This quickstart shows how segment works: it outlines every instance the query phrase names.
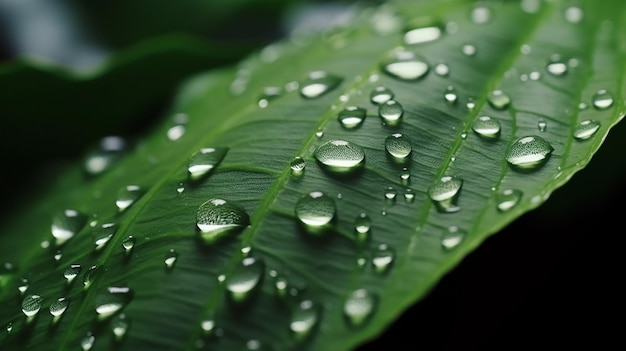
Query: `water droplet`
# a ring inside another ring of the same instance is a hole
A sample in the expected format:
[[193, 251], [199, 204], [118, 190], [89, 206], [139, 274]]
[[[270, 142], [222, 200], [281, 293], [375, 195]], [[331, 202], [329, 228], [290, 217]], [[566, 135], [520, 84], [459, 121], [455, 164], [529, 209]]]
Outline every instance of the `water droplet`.
[[167, 253], [164, 262], [167, 269], [172, 269], [176, 262], [178, 257], [178, 253], [174, 249], [170, 249]]
[[209, 175], [212, 171], [224, 158], [228, 150], [227, 148], [202, 148], [191, 156], [188, 163], [188, 170], [189, 178], [193, 181], [201, 179]]
[[282, 89], [279, 87], [273, 86], [269, 86], [264, 88], [263, 87], [263, 91], [257, 102], [258, 106], [261, 108], [266, 108], [269, 104], [270, 101], [282, 95]]
[[110, 240], [117, 231], [118, 227], [115, 223], [106, 223], [97, 228], [94, 228], [92, 233], [96, 251], [97, 250], [101, 250]]
[[613, 105], [614, 101], [612, 94], [610, 93], [605, 89], [601, 89], [596, 92], [592, 97], [592, 103], [595, 108], [599, 110], [603, 110], [608, 108]]
[[588, 105], [584, 102], [580, 102], [578, 106], [579, 110], [586, 110], [588, 107]]
[[375, 88], [371, 92], [370, 96], [370, 100], [373, 104], [380, 105], [394, 98], [395, 94], [388, 88], [383, 86], [379, 86]]
[[202, 321], [201, 322], [200, 326], [202, 331], [205, 335], [211, 335], [215, 328], [215, 321], [212, 319], [206, 319]]
[[364, 324], [374, 312], [377, 302], [377, 298], [366, 289], [357, 289], [350, 294], [344, 304], [344, 313], [349, 324], [353, 326], [360, 326]]
[[547, 128], [547, 123], [546, 121], [542, 119], [543, 120], [539, 120], [537, 125], [540, 132], [545, 132]]
[[202, 204], [197, 211], [197, 225], [200, 235], [204, 242], [209, 243], [213, 243], [227, 236], [237, 234], [250, 224], [250, 220], [248, 215], [244, 209], [238, 205], [223, 199], [210, 199]]
[[444, 63], [439, 63], [435, 66], [434, 71], [435, 73], [440, 76], [448, 76], [450, 70], [449, 66]]
[[397, 191], [391, 186], [390, 186], [385, 189], [384, 197], [387, 203], [390, 204], [394, 203], [396, 199], [397, 195]]
[[83, 278], [83, 285], [84, 289], [88, 289], [93, 283], [93, 282], [97, 275], [100, 270], [99, 266], [93, 265], [88, 270], [85, 274]]
[[379, 115], [383, 120], [387, 124], [391, 126], [395, 126], [399, 125], [404, 112], [403, 107], [400, 103], [395, 100], [389, 100], [379, 106], [379, 110], [378, 111]]
[[176, 141], [180, 139], [185, 134], [186, 130], [186, 126], [181, 124], [177, 125], [175, 125], [169, 128], [166, 133], [168, 139], [172, 141]]
[[306, 166], [306, 162], [303, 158], [299, 156], [295, 156], [290, 162], [290, 166], [292, 174], [299, 176], [303, 174]]
[[13, 329], [13, 324], [10, 322], [9, 322], [6, 327], [7, 332], [8, 334], [12, 333]]
[[320, 229], [329, 224], [335, 216], [336, 212], [336, 208], [335, 201], [330, 196], [326, 195], [322, 192], [314, 191], [300, 198], [297, 202], [295, 208], [295, 213], [300, 222], [302, 223], [310, 230]]
[[450, 104], [455, 104], [458, 98], [455, 87], [449, 86], [448, 86], [444, 92], [444, 100]]
[[564, 16], [566, 21], [573, 24], [576, 24], [581, 22], [583, 18], [583, 12], [581, 8], [574, 6], [572, 6], [565, 9]]
[[95, 336], [90, 332], [88, 332], [81, 340], [80, 344], [83, 351], [90, 351], [93, 346], [95, 342]]
[[260, 282], [262, 281], [264, 269], [264, 262], [260, 259], [252, 257], [247, 257], [242, 260], [226, 278], [225, 285], [233, 301], [237, 302], [241, 302], [249, 298], [254, 289], [258, 286], [260, 286]]
[[384, 72], [395, 78], [402, 80], [418, 80], [426, 76], [429, 70], [429, 65], [425, 60], [417, 56], [413, 52], [402, 50], [397, 50], [382, 62], [382, 68]]
[[111, 328], [116, 340], [119, 341], [124, 337], [127, 332], [129, 328], [130, 323], [128, 319], [124, 313], [120, 313], [120, 314], [114, 317], [111, 322]]
[[22, 304], [22, 312], [28, 317], [32, 317], [36, 315], [40, 310], [42, 305], [43, 299], [40, 295], [28, 295], [23, 299]]
[[476, 54], [477, 50], [475, 46], [470, 44], [466, 44], [462, 46], [461, 50], [464, 55], [469, 56], [473, 56]]
[[483, 138], [489, 140], [493, 140], [498, 138], [500, 134], [501, 127], [499, 121], [495, 119], [488, 116], [481, 116], [473, 122], [472, 127], [473, 131], [478, 135]]
[[88, 154], [83, 161], [83, 168], [88, 175], [95, 176], [99, 175], [110, 169], [121, 157], [124, 151], [126, 151], [126, 141], [122, 138], [118, 136], [108, 136], [100, 140], [99, 147]]
[[515, 189], [505, 189], [500, 192], [496, 194], [495, 198], [497, 205], [497, 209], [502, 212], [508, 211], [516, 206], [519, 202], [523, 194], [522, 191]]
[[54, 216], [52, 221], [51, 230], [53, 236], [56, 240], [56, 245], [61, 245], [71, 238], [84, 227], [87, 221], [87, 216], [75, 210], [67, 209], [62, 212]]
[[54, 321], [58, 320], [67, 309], [69, 306], [69, 300], [64, 297], [61, 297], [55, 301], [50, 305], [49, 310], [50, 314], [54, 317], [53, 319]]
[[435, 182], [428, 190], [428, 194], [431, 200], [434, 201], [438, 211], [445, 213], [450, 213], [459, 211], [461, 209], [456, 204], [463, 184], [463, 180], [457, 177], [451, 176], [444, 176]]
[[253, 351], [256, 350], [261, 350], [262, 346], [261, 342], [259, 340], [253, 339], [251, 339], [246, 342], [246, 346], [247, 350]]
[[511, 98], [501, 90], [494, 90], [489, 93], [487, 98], [490, 105], [495, 109], [499, 110], [503, 110], [508, 108], [511, 102]]
[[575, 128], [573, 136], [578, 140], [584, 140], [588, 139], [594, 135], [599, 129], [601, 125], [598, 121], [594, 120], [584, 120], [577, 124]]
[[470, 111], [474, 110], [474, 109], [476, 106], [476, 104], [472, 97], [468, 97], [468, 99], [466, 103], [466, 108]]
[[362, 243], [367, 241], [370, 232], [371, 224], [371, 218], [365, 213], [360, 213], [355, 220], [355, 234], [357, 242]]
[[547, 72], [554, 76], [562, 76], [566, 74], [568, 69], [567, 64], [561, 59], [560, 55], [552, 55], [549, 62], [546, 67]]
[[466, 231], [462, 230], [455, 226], [452, 226], [443, 232], [441, 243], [443, 248], [447, 250], [450, 250], [458, 246], [466, 236]]
[[19, 285], [18, 286], [18, 290], [22, 296], [26, 291], [27, 291], [30, 285], [29, 284], [28, 280], [24, 278], [22, 278]]
[[62, 257], [63, 256], [61, 251], [59, 250], [57, 250], [54, 255], [53, 257], [56, 262], [60, 261]]
[[136, 242], [136, 238], [133, 236], [128, 236], [127, 238], [123, 240], [122, 245], [122, 246], [127, 254], [131, 252]]
[[342, 127], [349, 129], [354, 129], [360, 126], [364, 120], [366, 116], [366, 109], [361, 107], [353, 106], [346, 106], [338, 115], [338, 119]]
[[399, 163], [403, 163], [407, 161], [409, 156], [412, 152], [412, 148], [410, 140], [404, 135], [400, 133], [395, 133], [388, 136], [385, 140], [385, 148], [387, 152], [395, 161]]
[[321, 128], [317, 130], [315, 134], [317, 138], [322, 138], [324, 134], [323, 128], [322, 130]]
[[125, 210], [130, 206], [143, 195], [145, 191], [141, 187], [137, 185], [129, 185], [122, 188], [118, 191], [117, 197], [116, 204], [120, 212]]
[[321, 145], [315, 150], [314, 157], [323, 165], [324, 169], [336, 174], [343, 174], [350, 173], [360, 168], [363, 164], [365, 157], [364, 150], [359, 146], [351, 142], [342, 140], [332, 140]]
[[527, 13], [536, 13], [540, 10], [541, 6], [541, 0], [521, 0], [521, 4], [520, 4], [523, 11]]
[[302, 300], [295, 308], [292, 314], [290, 329], [294, 334], [295, 338], [298, 340], [302, 340], [307, 337], [316, 325], [319, 317], [319, 310], [315, 304], [310, 300]]
[[478, 6], [473, 8], [470, 14], [470, 18], [473, 23], [479, 24], [483, 24], [489, 22], [491, 18], [491, 9], [487, 7], [483, 6]]
[[281, 276], [277, 276], [274, 281], [274, 285], [276, 296], [280, 297], [278, 298], [283, 298], [287, 297], [289, 286], [288, 282], [286, 278]]
[[506, 158], [509, 164], [515, 168], [522, 170], [532, 170], [537, 168], [541, 165], [546, 162], [548, 158], [554, 149], [548, 141], [538, 136], [524, 136], [513, 142], [506, 152]]
[[404, 193], [405, 202], [410, 203], [411, 203], [414, 201], [415, 197], [415, 193], [412, 189], [408, 188], [407, 188]]
[[132, 290], [127, 287], [109, 287], [104, 291], [100, 292], [96, 297], [96, 306], [95, 310], [98, 315], [98, 319], [102, 320], [107, 318], [119, 311], [131, 301], [132, 297]]
[[541, 77], [541, 73], [537, 71], [534, 71], [529, 73], [529, 78], [534, 81], [536, 81], [540, 79]]
[[405, 44], [409, 45], [413, 45], [430, 42], [434, 41], [438, 39], [442, 36], [442, 31], [440, 27], [436, 26], [425, 27], [412, 29], [408, 31], [404, 34], [404, 40]]
[[411, 175], [408, 169], [407, 167], [403, 168], [400, 174], [400, 179], [402, 184], [405, 185], [405, 186], [410, 184], [410, 179]]
[[81, 264], [71, 264], [64, 272], [64, 277], [66, 280], [68, 284], [72, 282], [80, 272], [81, 268]]
[[375, 272], [382, 274], [383, 273], [387, 272], [394, 260], [395, 256], [395, 251], [386, 244], [380, 244], [373, 253], [372, 262]]
[[336, 87], [344, 80], [340, 77], [323, 71], [314, 71], [309, 73], [308, 78], [302, 85], [300, 89], [300, 94], [304, 97], [309, 99], [316, 98], [330, 91]]

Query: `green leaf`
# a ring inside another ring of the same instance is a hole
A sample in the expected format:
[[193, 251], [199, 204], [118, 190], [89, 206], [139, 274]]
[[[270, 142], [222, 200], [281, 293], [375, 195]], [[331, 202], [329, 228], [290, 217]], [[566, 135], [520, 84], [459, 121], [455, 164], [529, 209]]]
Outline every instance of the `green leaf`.
[[[0, 334], [4, 348], [75, 350], [93, 332], [93, 349], [204, 349], [350, 350], [380, 334], [403, 310], [426, 296], [439, 280], [487, 238], [545, 201], [591, 160], [611, 128], [624, 116], [624, 9], [618, 1], [580, 2], [582, 13], [568, 1], [541, 2], [536, 12], [532, 2], [482, 2], [489, 10], [473, 11], [473, 1], [440, 1], [397, 1], [377, 9], [365, 9], [352, 24], [320, 35], [278, 44], [232, 68], [199, 75], [186, 83], [162, 123], [126, 152], [103, 173], [89, 177], [78, 164], [53, 181], [41, 198], [14, 216], [0, 242], [5, 267], [0, 282], [0, 325], [11, 323], [12, 331]], [[68, 220], [82, 229], [57, 248], [50, 230], [55, 214], [70, 208], [88, 216]], [[379, 117], [378, 107], [369, 98], [378, 85], [389, 88], [404, 112], [397, 122]], [[400, 45], [428, 64], [430, 70], [416, 80], [400, 80], [391, 73], [417, 77], [425, 65], [409, 62], [410, 75], [397, 65], [384, 70], [390, 55]], [[426, 43], [402, 44], [405, 31], [420, 27], [446, 24], [441, 38]], [[349, 105], [367, 109], [363, 123], [349, 130], [337, 121]], [[500, 132], [488, 139], [471, 129], [482, 115], [499, 121]], [[599, 121], [599, 128], [586, 139], [574, 138], [579, 121]], [[510, 188], [522, 194], [516, 205], [498, 207], [501, 192]], [[56, 324], [47, 309], [64, 296], [70, 303]], [[543, 158], [520, 158], [538, 140], [545, 143]], [[81, 264], [81, 274], [68, 286], [62, 274], [72, 264]], [[129, 330], [116, 342], [112, 330], [123, 313]], [[594, 95], [603, 88], [613, 97], [610, 106], [594, 105]], [[290, 163], [298, 155], [307, 163], [301, 175], [293, 174]], [[266, 87], [278, 87], [282, 94], [260, 101]], [[400, 160], [407, 147], [398, 133], [409, 139], [411, 151], [405, 164]], [[509, 157], [518, 139], [528, 136], [515, 158]], [[444, 177], [445, 192], [436, 195], [432, 187]], [[37, 303], [43, 296], [42, 309], [32, 318], [27, 318]], [[458, 188], [457, 197], [438, 205], [431, 198], [444, 200]], [[368, 235], [357, 235], [367, 227], [363, 212], [372, 220]], [[202, 170], [188, 176], [190, 161]], [[447, 75], [435, 67], [440, 62], [450, 67]], [[443, 97], [452, 85], [457, 99]], [[384, 255], [395, 255], [386, 270]], [[563, 60], [563, 65], [547, 67], [551, 60]], [[415, 195], [412, 201], [404, 200], [408, 188]], [[115, 315], [104, 319], [102, 306]], [[401, 179], [406, 167], [411, 180]], [[535, 165], [520, 168], [521, 160]], [[309, 86], [311, 77], [322, 80]]]

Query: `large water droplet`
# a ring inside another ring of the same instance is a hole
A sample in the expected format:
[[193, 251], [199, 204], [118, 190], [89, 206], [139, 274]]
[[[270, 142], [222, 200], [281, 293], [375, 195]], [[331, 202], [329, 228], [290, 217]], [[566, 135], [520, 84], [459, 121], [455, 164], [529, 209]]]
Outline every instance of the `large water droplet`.
[[532, 170], [537, 168], [544, 163], [545, 163], [554, 149], [548, 141], [538, 136], [524, 136], [513, 142], [506, 152], [506, 158], [509, 164], [515, 168], [522, 170]]
[[324, 71], [313, 71], [308, 74], [308, 78], [302, 85], [300, 89], [300, 93], [303, 97], [311, 99], [312, 98], [316, 98], [330, 91], [336, 87], [342, 82], [342, 78]]
[[344, 304], [344, 313], [349, 324], [356, 327], [364, 324], [374, 312], [377, 302], [377, 297], [365, 289], [357, 289], [350, 294]]
[[290, 330], [293, 332], [296, 339], [301, 340], [307, 337], [314, 328], [317, 323], [319, 315], [319, 310], [315, 304], [310, 300], [304, 300], [297, 305], [293, 312], [290, 324]]
[[248, 257], [243, 259], [227, 277], [225, 281], [225, 285], [233, 301], [237, 302], [241, 302], [249, 298], [256, 287], [259, 286], [264, 274], [264, 262], [260, 259], [252, 257]]
[[388, 271], [394, 260], [395, 256], [395, 251], [386, 244], [380, 244], [373, 253], [372, 260], [372, 264], [374, 267], [375, 272], [382, 274]]
[[250, 224], [250, 220], [248, 215], [244, 209], [238, 205], [223, 199], [210, 199], [202, 204], [197, 211], [197, 227], [203, 241], [207, 243], [213, 243], [229, 235], [237, 234]]
[[97, 228], [94, 228], [92, 234], [96, 250], [101, 250], [110, 240], [117, 231], [118, 227], [115, 223], [106, 223]]
[[573, 136], [578, 140], [585, 140], [590, 138], [599, 130], [600, 126], [600, 122], [593, 120], [584, 120], [577, 124], [574, 130]]
[[310, 230], [320, 229], [331, 223], [336, 213], [336, 208], [335, 201], [329, 196], [320, 191], [315, 191], [301, 197], [297, 202], [295, 208], [295, 213], [300, 222], [304, 224]]
[[370, 101], [376, 105], [380, 105], [394, 98], [394, 93], [388, 88], [383, 86], [379, 86], [375, 88], [374, 88], [370, 94]]
[[83, 351], [87, 351], [91, 350], [95, 342], [95, 336], [90, 332], [88, 332], [81, 340], [80, 344]]
[[130, 324], [129, 320], [124, 313], [120, 313], [120, 314], [114, 317], [111, 322], [111, 329], [114, 335], [116, 340], [119, 341], [125, 336], [129, 328]]
[[338, 119], [342, 127], [349, 129], [354, 129], [360, 126], [363, 122], [366, 116], [366, 109], [361, 107], [353, 106], [346, 106], [338, 115]]
[[117, 197], [116, 204], [120, 212], [125, 210], [130, 206], [143, 195], [145, 191], [141, 187], [137, 185], [129, 185], [122, 188], [118, 191]]
[[614, 99], [611, 93], [610, 93], [605, 89], [601, 89], [596, 92], [592, 97], [592, 103], [595, 108], [599, 110], [602, 110], [607, 109], [613, 105], [614, 101]]
[[489, 140], [493, 140], [498, 138], [500, 134], [501, 127], [499, 121], [495, 119], [488, 116], [481, 116], [473, 122], [472, 127], [473, 131], [478, 135], [483, 138]]
[[340, 140], [332, 140], [320, 145], [315, 151], [314, 156], [326, 170], [336, 174], [344, 174], [352, 172], [361, 167], [365, 158], [364, 150], [360, 146], [348, 141]]
[[396, 126], [400, 124], [402, 116], [404, 111], [403, 107], [400, 103], [395, 100], [389, 100], [379, 106], [379, 110], [378, 111], [379, 115], [383, 120], [387, 124], [391, 126]]
[[443, 249], [450, 250], [458, 246], [466, 236], [466, 232], [463, 230], [455, 226], [450, 226], [447, 230], [443, 232], [441, 242]]
[[81, 268], [81, 264], [71, 264], [64, 272], [64, 277], [66, 280], [68, 284], [72, 282], [80, 272]]
[[95, 310], [98, 315], [98, 319], [102, 320], [107, 318], [119, 311], [131, 301], [132, 297], [132, 290], [127, 287], [109, 287], [104, 291], [100, 292], [96, 297], [96, 306]]
[[502, 212], [508, 211], [516, 206], [519, 202], [523, 194], [521, 190], [515, 189], [505, 189], [500, 192], [496, 194], [495, 198], [498, 210]]
[[28, 317], [32, 317], [36, 315], [40, 310], [42, 305], [43, 299], [40, 295], [27, 295], [22, 301], [22, 312]]
[[451, 176], [444, 176], [435, 182], [428, 190], [428, 194], [431, 200], [435, 203], [436, 207], [439, 212], [448, 213], [460, 211], [460, 207], [456, 204], [463, 184], [463, 180], [457, 177]]
[[423, 58], [416, 56], [413, 52], [402, 50], [397, 50], [382, 62], [382, 68], [384, 72], [395, 78], [403, 80], [418, 80], [426, 76], [429, 70], [429, 65]]
[[188, 163], [188, 170], [189, 178], [193, 181], [201, 179], [209, 175], [215, 167], [217, 167], [223, 159], [228, 151], [228, 148], [202, 148], [191, 156]]
[[49, 310], [50, 313], [53, 317], [53, 321], [58, 321], [58, 320], [63, 314], [67, 309], [69, 306], [69, 300], [64, 297], [61, 297], [55, 301], [50, 305]]
[[110, 169], [121, 157], [124, 151], [126, 151], [126, 141], [122, 138], [118, 136], [108, 136], [100, 140], [99, 147], [95, 150], [90, 152], [85, 158], [83, 162], [83, 167], [86, 173], [93, 176], [99, 175]]
[[51, 229], [53, 237], [56, 239], [56, 244], [61, 245], [71, 238], [84, 227], [87, 221], [87, 216], [75, 210], [67, 209], [60, 213], [59, 213], [53, 217]]
[[409, 45], [413, 45], [418, 44], [434, 41], [438, 39], [442, 36], [442, 31], [440, 27], [436, 26], [427, 26], [429, 27], [424, 27], [412, 29], [407, 31], [404, 35], [404, 40], [405, 44]]
[[511, 102], [511, 98], [501, 90], [493, 90], [487, 96], [489, 104], [495, 109], [499, 110], [503, 110], [508, 108]]
[[400, 133], [395, 133], [388, 136], [385, 140], [385, 148], [387, 152], [393, 159], [395, 161], [399, 163], [403, 163], [407, 161], [409, 156], [412, 151], [412, 147], [409, 138], [404, 135]]

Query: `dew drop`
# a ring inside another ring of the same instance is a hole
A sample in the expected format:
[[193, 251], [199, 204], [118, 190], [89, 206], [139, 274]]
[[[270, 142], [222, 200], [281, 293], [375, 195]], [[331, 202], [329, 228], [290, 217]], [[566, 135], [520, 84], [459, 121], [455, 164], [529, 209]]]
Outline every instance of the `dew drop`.
[[473, 131], [478, 135], [483, 138], [489, 140], [493, 140], [498, 138], [500, 134], [501, 127], [499, 121], [495, 119], [488, 116], [480, 116], [473, 122], [472, 127]]
[[322, 130], [321, 128], [317, 130], [315, 134], [316, 137], [318, 138], [322, 138], [324, 134], [323, 128]]
[[61, 251], [59, 250], [57, 250], [54, 255], [53, 257], [56, 262], [58, 262], [62, 259], [62, 255], [63, 256]]
[[193, 181], [201, 179], [209, 175], [215, 167], [217, 167], [223, 159], [228, 151], [228, 148], [202, 148], [191, 156], [188, 163], [188, 170], [189, 178]]
[[289, 286], [288, 282], [286, 278], [281, 276], [277, 276], [275, 279], [274, 283], [274, 287], [276, 295], [280, 298], [284, 298], [287, 297]]
[[440, 76], [444, 76], [444, 77], [449, 75], [450, 70], [449, 66], [444, 63], [439, 63], [435, 66], [434, 71], [435, 73]]
[[202, 321], [200, 325], [202, 332], [206, 335], [211, 335], [215, 328], [215, 321], [212, 319], [206, 319]]
[[459, 211], [461, 209], [457, 205], [458, 197], [463, 184], [463, 180], [457, 177], [451, 176], [444, 176], [434, 183], [428, 190], [428, 194], [430, 198], [435, 204], [438, 211], [444, 213], [450, 213]]
[[586, 110], [588, 107], [588, 105], [584, 102], [580, 102], [578, 106], [579, 110]]
[[105, 319], [113, 315], [127, 305], [132, 300], [132, 290], [127, 287], [117, 287], [108, 287], [96, 296], [96, 306], [95, 310], [98, 315], [98, 319], [101, 320]]
[[10, 321], [6, 326], [6, 330], [8, 334], [12, 333], [13, 329], [13, 325]]
[[90, 332], [88, 332], [81, 340], [80, 344], [83, 351], [87, 351], [91, 350], [95, 342], [95, 336]]
[[540, 79], [541, 77], [541, 73], [537, 71], [532, 71], [534, 72], [530, 72], [529, 75], [530, 80], [536, 81]]
[[294, 336], [297, 340], [301, 340], [307, 337], [316, 325], [319, 317], [319, 310], [315, 304], [310, 300], [303, 300], [297, 305], [292, 314], [290, 325], [290, 330], [293, 332]]
[[400, 133], [395, 133], [388, 136], [385, 140], [385, 148], [387, 152], [393, 159], [395, 161], [399, 163], [403, 163], [407, 161], [409, 156], [412, 151], [412, 147], [409, 138], [404, 135]]
[[315, 191], [301, 197], [296, 203], [295, 209], [295, 213], [300, 222], [310, 229], [321, 228], [331, 223], [336, 213], [336, 208], [335, 201], [329, 196], [320, 191]]
[[69, 306], [69, 300], [64, 297], [61, 297], [55, 301], [50, 305], [49, 310], [50, 314], [54, 317], [54, 320], [58, 320], [63, 314], [67, 309]]
[[306, 162], [303, 158], [299, 156], [295, 156], [290, 162], [290, 166], [292, 174], [297, 176], [301, 176], [304, 172], [306, 166]]
[[133, 236], [128, 236], [127, 238], [123, 240], [122, 245], [122, 246], [127, 254], [131, 252], [136, 242], [136, 238]]
[[371, 218], [365, 213], [360, 213], [355, 220], [355, 234], [357, 242], [362, 243], [368, 239], [371, 227]]
[[315, 150], [314, 155], [318, 162], [322, 165], [324, 169], [336, 174], [345, 174], [354, 171], [362, 166], [365, 158], [364, 150], [359, 146], [351, 142], [342, 140], [332, 140], [321, 145]]
[[408, 188], [407, 188], [404, 193], [405, 202], [407, 203], [411, 203], [414, 201], [415, 197], [415, 193], [412, 189]]
[[523, 194], [521, 190], [515, 189], [505, 189], [500, 192], [496, 193], [495, 200], [497, 205], [497, 209], [502, 212], [508, 211], [515, 207], [519, 202]]
[[81, 265], [79, 264], [71, 264], [64, 272], [64, 277], [66, 280], [68, 284], [72, 282], [80, 272], [81, 270]]
[[511, 98], [501, 90], [494, 90], [489, 93], [487, 98], [490, 105], [495, 109], [499, 110], [503, 110], [508, 108], [511, 102]]
[[383, 120], [387, 124], [391, 126], [396, 126], [400, 124], [402, 116], [404, 111], [403, 107], [400, 103], [395, 100], [389, 100], [379, 106], [379, 110], [378, 111], [379, 115]]
[[88, 289], [92, 285], [94, 280], [100, 269], [99, 266], [93, 265], [88, 270], [85, 274], [83, 278], [83, 287], [84, 289]]
[[250, 220], [248, 215], [244, 209], [238, 205], [223, 199], [210, 199], [202, 204], [197, 211], [197, 219], [196, 223], [202, 240], [206, 243], [213, 243], [227, 236], [237, 234], [250, 224]]
[[382, 70], [389, 75], [396, 79], [413, 81], [414, 80], [418, 80], [426, 76], [429, 70], [429, 65], [423, 58], [416, 56], [413, 52], [402, 50], [397, 50], [382, 62]]
[[167, 253], [164, 262], [167, 269], [172, 269], [174, 266], [178, 258], [178, 253], [174, 249], [170, 249]]
[[393, 99], [395, 95], [389, 88], [383, 86], [379, 86], [375, 88], [374, 88], [370, 94], [370, 101], [374, 104], [379, 105], [383, 104], [388, 101]]
[[364, 324], [374, 312], [377, 302], [377, 298], [366, 289], [357, 289], [350, 294], [344, 304], [344, 314], [349, 324], [356, 327]]
[[427, 26], [429, 27], [424, 27], [412, 29], [408, 31], [404, 34], [404, 43], [408, 45], [413, 45], [425, 43], [434, 41], [438, 39], [442, 36], [442, 31], [440, 27], [436, 26]]
[[123, 339], [127, 332], [129, 328], [130, 323], [128, 319], [124, 313], [120, 313], [120, 314], [114, 317], [111, 322], [111, 330], [114, 335], [116, 340], [119, 341]]
[[101, 139], [98, 148], [92, 151], [84, 158], [83, 165], [84, 170], [88, 175], [95, 176], [102, 174], [108, 170], [119, 160], [126, 149], [126, 141], [122, 138], [118, 136], [108, 136]]
[[22, 278], [19, 285], [18, 284], [18, 288], [17, 288], [21, 295], [23, 295], [28, 289], [30, 285], [29, 284], [28, 280], [24, 278]]
[[380, 244], [373, 253], [372, 260], [372, 264], [374, 267], [375, 272], [381, 274], [386, 273], [392, 264], [394, 260], [395, 256], [395, 251], [386, 244]]
[[568, 69], [567, 64], [561, 59], [560, 55], [554, 55], [550, 58], [550, 62], [547, 64], [546, 68], [547, 72], [554, 76], [562, 76], [566, 74]]
[[533, 170], [545, 163], [554, 149], [548, 141], [538, 136], [524, 136], [513, 142], [506, 152], [506, 158], [509, 164], [513, 167], [522, 170]]
[[451, 226], [445, 231], [442, 236], [441, 243], [442, 247], [446, 250], [450, 250], [458, 246], [466, 236], [466, 231], [462, 230], [455, 226]]
[[578, 140], [586, 140], [592, 137], [599, 129], [601, 125], [598, 121], [594, 120], [584, 120], [577, 124], [574, 131], [573, 136]]
[[360, 107], [354, 106], [348, 106], [338, 113], [338, 119], [342, 127], [346, 129], [354, 129], [360, 126], [363, 122], [366, 116], [366, 109]]
[[405, 186], [410, 184], [410, 179], [411, 175], [408, 169], [407, 167], [403, 168], [400, 174], [400, 179], [402, 184], [405, 185]]
[[458, 98], [457, 93], [455, 88], [451, 86], [448, 86], [444, 92], [444, 99], [447, 103], [452, 104], [456, 103], [456, 102]]
[[236, 302], [241, 302], [249, 298], [256, 287], [260, 286], [260, 282], [262, 281], [265, 263], [260, 259], [252, 257], [247, 257], [242, 260], [226, 278], [225, 285], [232, 300]]
[[42, 305], [43, 299], [40, 295], [28, 295], [23, 299], [22, 304], [22, 312], [28, 317], [32, 317], [36, 315], [40, 310]]
[[475, 46], [470, 44], [466, 44], [462, 46], [461, 50], [464, 55], [469, 56], [475, 56], [477, 50]]
[[92, 234], [96, 250], [101, 250], [110, 240], [117, 231], [118, 227], [115, 223], [106, 223], [98, 227], [93, 229]]
[[67, 209], [53, 216], [51, 228], [52, 235], [56, 240], [56, 245], [61, 245], [71, 238], [85, 226], [88, 217], [84, 214], [72, 209]]
[[388, 204], [392, 204], [395, 202], [397, 195], [397, 191], [391, 186], [390, 186], [385, 189], [384, 197], [386, 201]]
[[125, 210], [141, 197], [145, 192], [140, 186], [136, 185], [128, 185], [128, 186], [121, 188], [118, 192], [117, 196], [116, 205], [120, 212]]
[[476, 106], [476, 104], [473, 98], [469, 97], [466, 103], [466, 108], [470, 111], [474, 110], [474, 109]]
[[324, 71], [313, 71], [308, 74], [308, 78], [302, 85], [300, 89], [300, 93], [302, 97], [310, 99], [319, 97], [332, 90], [338, 86], [343, 80], [341, 77], [328, 73]]
[[185, 134], [186, 130], [186, 126], [181, 124], [177, 125], [175, 125], [169, 128], [166, 133], [168, 139], [172, 141], [176, 141], [180, 139]]
[[614, 101], [612, 94], [610, 93], [605, 89], [601, 89], [596, 92], [592, 97], [592, 103], [595, 108], [599, 110], [603, 110], [607, 109], [613, 105]]
[[541, 132], [545, 132], [547, 128], [547, 123], [546, 121], [542, 119], [543, 120], [538, 121], [537, 127], [538, 125], [538, 130]]
[[266, 108], [269, 104], [270, 101], [282, 95], [282, 91], [281, 87], [272, 86], [268, 86], [264, 88], [263, 87], [263, 91], [257, 102], [257, 105], [261, 108]]

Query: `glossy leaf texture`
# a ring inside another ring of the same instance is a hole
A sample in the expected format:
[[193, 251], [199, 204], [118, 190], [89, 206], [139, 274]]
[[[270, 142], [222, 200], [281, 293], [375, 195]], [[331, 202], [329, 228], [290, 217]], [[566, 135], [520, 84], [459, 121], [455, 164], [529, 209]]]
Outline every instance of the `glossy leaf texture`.
[[487, 238], [542, 203], [590, 160], [614, 125], [624, 116], [624, 8], [619, 1], [510, 1], [478, 2], [454, 1], [398, 1], [361, 11], [349, 24], [318, 35], [300, 36], [270, 46], [231, 69], [210, 72], [187, 81], [161, 124], [137, 144], [124, 150], [117, 139], [109, 139], [103, 154], [66, 172], [25, 213], [19, 213], [0, 240], [4, 264], [0, 281], [0, 323], [7, 326], [0, 334], [3, 349], [52, 350], [84, 349], [223, 350], [349, 350], [376, 336], [406, 308], [423, 298], [440, 279]]

